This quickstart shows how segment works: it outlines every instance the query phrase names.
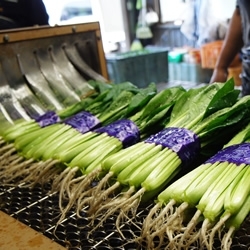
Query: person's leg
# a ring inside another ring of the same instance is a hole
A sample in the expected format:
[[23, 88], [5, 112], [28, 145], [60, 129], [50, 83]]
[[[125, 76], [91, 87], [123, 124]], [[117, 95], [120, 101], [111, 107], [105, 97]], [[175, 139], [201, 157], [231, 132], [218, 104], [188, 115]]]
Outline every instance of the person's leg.
[[242, 64], [242, 71], [241, 75], [242, 85], [242, 96], [249, 95], [250, 95], [250, 50], [248, 49], [244, 49], [241, 54]]
[[250, 95], [250, 77], [245, 74], [245, 73], [244, 71], [241, 75], [242, 83], [242, 96], [249, 95]]

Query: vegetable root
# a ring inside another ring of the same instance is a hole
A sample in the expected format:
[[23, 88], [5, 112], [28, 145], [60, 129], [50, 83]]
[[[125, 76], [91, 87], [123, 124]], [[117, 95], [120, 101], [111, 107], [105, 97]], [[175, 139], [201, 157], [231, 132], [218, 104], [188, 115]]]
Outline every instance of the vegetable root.
[[15, 149], [14, 144], [10, 143], [12, 144], [7, 144], [2, 147], [1, 146], [0, 153], [2, 156], [3, 154], [8, 152], [12, 150], [14, 147]]
[[[91, 189], [87, 189], [93, 181], [99, 171], [97, 170], [96, 170], [87, 175], [83, 175], [72, 179], [71, 180], [69, 176], [74, 173], [69, 172], [66, 178], [67, 182], [66, 180], [65, 184], [62, 184], [60, 191], [60, 195], [62, 192], [62, 197], [64, 197], [65, 203], [67, 198], [67, 204], [63, 209], [66, 214], [75, 204], [77, 204], [76, 211], [77, 209], [77, 213], [79, 216], [81, 210], [84, 206], [84, 205], [83, 201], [81, 204], [81, 200], [85, 200], [83, 199], [91, 195]], [[77, 167], [76, 169], [72, 172], [77, 171]]]
[[89, 209], [89, 205], [92, 199], [91, 195], [92, 191], [93, 190], [87, 190], [83, 192], [82, 193], [79, 197], [77, 201], [76, 208], [76, 213], [78, 217], [81, 217], [81, 212], [87, 209], [88, 207]]
[[[185, 248], [188, 246], [186, 245], [191, 245], [193, 242], [194, 237], [195, 239], [197, 238], [192, 235], [194, 235], [193, 231], [197, 224], [198, 224], [200, 216], [201, 216], [201, 211], [199, 210], [198, 209], [188, 224], [178, 243], [179, 247], [179, 249], [181, 248]], [[185, 204], [184, 202], [183, 204]]]
[[230, 227], [228, 231], [224, 236], [222, 240], [222, 244], [220, 245], [222, 245], [221, 249], [223, 250], [227, 250], [231, 248], [230, 247], [232, 243], [232, 237], [236, 229], [236, 228], [232, 226], [233, 227]]
[[112, 195], [114, 195], [115, 191], [120, 187], [120, 183], [118, 182], [116, 182], [107, 189], [101, 192], [96, 196], [95, 197], [95, 193], [92, 194], [92, 198], [89, 203], [90, 203], [89, 211], [89, 214], [93, 214], [98, 213], [99, 209], [101, 209], [101, 206], [107, 202], [108, 202], [108, 197]]
[[[121, 205], [119, 209], [120, 209], [116, 222], [116, 225], [119, 230], [120, 226], [120, 221], [124, 222], [124, 218], [126, 218], [129, 220], [131, 220], [131, 218], [129, 218], [129, 214], [131, 211], [132, 217], [132, 218], [136, 218], [136, 213], [141, 200], [142, 195], [144, 194], [145, 190], [146, 189], [142, 188], [129, 198], [128, 197], [127, 201], [122, 204]], [[128, 195], [127, 196], [125, 192], [125, 196], [129, 197], [129, 194], [134, 191], [132, 186], [128, 191]]]
[[0, 146], [6, 143], [6, 141], [2, 138], [0, 136]]
[[[158, 213], [160, 213], [159, 209], [160, 210], [162, 205], [159, 203], [157, 203], [150, 211], [146, 218], [144, 219], [144, 223], [143, 223], [141, 231], [141, 236], [137, 239], [140, 241], [142, 241], [148, 234], [150, 227], [151, 229], [154, 224], [156, 224], [156, 220], [159, 220], [159, 217], [156, 217]], [[152, 223], [153, 225], [151, 225]]]
[[[190, 233], [190, 238], [188, 242], [184, 242], [184, 244], [180, 245], [179, 243], [181, 238], [183, 234], [181, 232], [185, 231], [186, 228], [182, 229], [174, 233], [177, 235], [171, 240], [169, 245], [171, 245], [172, 244], [175, 248], [179, 250], [184, 249], [198, 249], [200, 233], [200, 230], [192, 231], [194, 232]], [[171, 247], [170, 249], [172, 249]]]
[[[154, 225], [150, 229], [150, 231], [144, 232], [144, 236], [146, 239], [147, 244], [150, 246], [154, 245], [154, 242], [156, 238], [158, 239], [157, 246], [157, 247], [161, 248], [163, 244], [166, 244], [166, 238], [167, 238], [165, 234], [166, 232], [175, 231], [179, 231], [182, 227], [183, 215], [182, 217], [183, 212], [187, 209], [188, 205], [188, 204], [184, 202], [180, 206], [175, 209], [174, 214], [171, 208], [175, 203], [175, 201], [171, 200], [167, 206], [168, 208], [162, 210], [157, 218], [157, 222], [152, 224]], [[174, 245], [174, 236], [171, 235], [168, 239], [170, 245]], [[171, 214], [169, 214], [169, 211], [171, 211]]]
[[[176, 201], [172, 200], [162, 209], [161, 208], [161, 203], [157, 203], [150, 211], [150, 212], [145, 219], [143, 225], [140, 238], [142, 239], [147, 238], [150, 234], [155, 228], [159, 222], [160, 220], [164, 220], [160, 223], [164, 223], [164, 221], [166, 221], [164, 218], [168, 219], [167, 218], [169, 217], [167, 216], [173, 209], [175, 202]], [[160, 211], [158, 210], [161, 209]]]
[[65, 190], [67, 191], [68, 190], [67, 186], [71, 179], [72, 180], [74, 178], [78, 170], [79, 170], [78, 167], [73, 167], [75, 168], [70, 169], [66, 174], [62, 180], [60, 187], [59, 194], [59, 207], [61, 211], [61, 221], [63, 220], [65, 216], [68, 211], [67, 207], [66, 205], [65, 209], [63, 204], [65, 199], [67, 199], [66, 200], [71, 198], [71, 195], [66, 193]]
[[130, 218], [127, 212], [126, 214], [126, 211], [121, 210], [116, 220], [116, 224], [115, 222], [116, 228], [117, 230], [123, 239], [126, 239], [126, 237], [125, 237], [120, 229], [122, 227], [122, 223], [124, 223], [124, 218], [126, 218], [126, 221], [131, 223], [136, 226], [136, 223], [133, 223], [133, 218], [136, 218], [136, 210], [139, 205], [140, 201], [139, 199], [135, 199], [132, 203], [128, 204], [128, 206], [126, 208], [127, 211], [131, 211], [132, 212], [132, 216]]
[[52, 184], [52, 191], [56, 191], [60, 190], [61, 183], [65, 177], [72, 169], [68, 167], [66, 167], [54, 180]]
[[211, 250], [209, 245], [209, 241], [208, 240], [210, 232], [209, 229], [210, 223], [208, 219], [205, 219], [202, 224], [201, 231], [200, 239], [201, 245], [205, 245], [206, 248]]
[[7, 183], [13, 182], [15, 179], [15, 183], [17, 184], [21, 181], [22, 182], [26, 182], [25, 187], [35, 186], [37, 183], [44, 184], [42, 183], [47, 183], [49, 179], [53, 179], [53, 178], [58, 171], [58, 169], [54, 169], [54, 165], [58, 162], [54, 160], [48, 160], [44, 162], [42, 161], [38, 161], [38, 162], [33, 159], [25, 160], [23, 157], [16, 154], [13, 154], [9, 159], [7, 164], [0, 170], [0, 176], [3, 176], [4, 182]]
[[24, 158], [20, 156], [17, 154], [13, 154], [10, 158], [9, 156], [9, 160], [7, 166], [8, 164], [8, 168], [10, 166], [14, 166], [22, 161], [24, 161]]
[[[95, 221], [97, 218], [97, 216], [96, 215], [92, 215], [89, 217], [91, 221], [90, 222], [91, 227], [92, 225], [92, 229], [89, 233], [89, 235], [95, 231], [95, 230], [101, 226], [102, 226], [105, 221], [109, 216], [113, 215], [113, 211], [109, 211], [108, 213], [104, 213], [99, 220], [99, 222], [94, 227]], [[116, 199], [113, 203], [114, 206], [118, 206], [120, 203], [121, 202], [117, 200]], [[99, 210], [105, 210], [105, 205], [97, 211], [97, 214], [99, 214]], [[101, 211], [100, 212], [101, 214]]]
[[210, 233], [209, 238], [210, 238], [209, 243], [209, 248], [211, 249], [213, 248], [213, 244], [216, 232], [220, 230], [221, 232], [221, 228], [225, 225], [225, 222], [230, 218], [231, 214], [229, 213], [227, 214], [221, 218], [217, 224], [215, 225]]
[[10, 157], [9, 157], [8, 161], [4, 161], [6, 162], [4, 163], [0, 166], [0, 179], [1, 177], [1, 176], [5, 176], [5, 172], [7, 168], [8, 169], [10, 166], [11, 168], [17, 164], [19, 164], [19, 163], [24, 161], [24, 158], [18, 155], [19, 154], [14, 154]]
[[48, 160], [43, 162], [41, 161], [37, 163], [37, 168], [36, 168], [31, 172], [29, 174], [25, 179], [29, 180], [30, 183], [32, 179], [32, 186], [34, 186], [38, 183], [42, 185], [47, 183], [52, 180], [53, 180], [60, 170], [61, 169], [54, 167], [60, 162], [57, 160], [50, 159]]
[[176, 242], [181, 236], [180, 232], [183, 232], [185, 228], [186, 227], [180, 226], [179, 220], [175, 220], [161, 232], [153, 235], [147, 239], [148, 240], [143, 243], [147, 246], [147, 249], [154, 249], [152, 250], [159, 249], [157, 250], [166, 249], [170, 249], [170, 250], [174, 249], [178, 249], [178, 242], [176, 245]]
[[[17, 180], [21, 180], [23, 183], [23, 179], [29, 174], [31, 170], [35, 169], [36, 165], [33, 165], [34, 161], [35, 163], [34, 159], [28, 159], [30, 160], [21, 161], [20, 163], [13, 165], [15, 164], [10, 164], [12, 165], [8, 166], [3, 170], [2, 171], [0, 178], [4, 180], [2, 181], [6, 184], [10, 184], [13, 183], [13, 185], [18, 185], [20, 181]], [[12, 182], [15, 180], [15, 183]], [[17, 161], [18, 163], [18, 160]]]
[[122, 193], [99, 208], [95, 213], [90, 216], [92, 224], [94, 224], [94, 222], [98, 217], [99, 221], [95, 227], [91, 230], [91, 233], [103, 224], [106, 220], [106, 219], [112, 215], [115, 215], [116, 212], [120, 210], [125, 211], [126, 211], [126, 207], [131, 203], [134, 198], [138, 199], [138, 195], [140, 195], [136, 193], [135, 196], [131, 196], [135, 191], [134, 187], [130, 187], [128, 191], [124, 193]]
[[95, 190], [93, 192], [93, 196], [95, 197], [99, 195], [102, 190], [106, 190], [105, 189], [107, 186], [109, 182], [109, 181], [114, 174], [113, 172], [110, 172], [106, 174], [99, 182], [95, 187]]
[[3, 152], [3, 153], [0, 157], [0, 166], [5, 165], [10, 161], [10, 158], [13, 154], [14, 152], [15, 154], [16, 150], [15, 148], [9, 148], [11, 149], [7, 150], [7, 152]]
[[169, 227], [167, 227], [166, 232], [166, 234], [168, 238], [169, 243], [168, 244], [166, 247], [166, 249], [176, 249], [175, 240], [177, 240], [178, 242], [178, 240], [181, 236], [181, 234], [179, 234], [175, 235], [175, 230], [173, 228]]

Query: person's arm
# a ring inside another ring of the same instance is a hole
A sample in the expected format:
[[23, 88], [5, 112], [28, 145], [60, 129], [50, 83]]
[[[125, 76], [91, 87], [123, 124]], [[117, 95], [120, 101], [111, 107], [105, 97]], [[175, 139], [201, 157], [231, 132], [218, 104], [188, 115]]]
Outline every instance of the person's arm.
[[228, 31], [223, 43], [222, 48], [217, 61], [214, 69], [213, 74], [210, 80], [210, 83], [219, 82], [224, 82], [227, 80], [228, 72], [228, 68], [236, 55], [239, 52], [243, 45], [242, 34], [242, 26], [240, 13], [239, 8], [236, 8], [231, 19]]

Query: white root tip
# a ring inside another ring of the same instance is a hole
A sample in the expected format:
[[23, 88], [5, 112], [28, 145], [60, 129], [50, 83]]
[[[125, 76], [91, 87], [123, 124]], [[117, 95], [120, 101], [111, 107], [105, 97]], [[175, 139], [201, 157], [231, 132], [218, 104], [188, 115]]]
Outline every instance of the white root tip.
[[226, 221], [230, 218], [231, 214], [227, 213], [229, 214], [227, 214], [220, 219], [217, 223], [212, 229], [209, 235], [209, 246], [211, 250], [213, 248], [213, 246], [215, 235], [225, 224]]
[[197, 224], [201, 215], [201, 211], [199, 210], [197, 210], [185, 229], [183, 234], [179, 242], [179, 246], [184, 247], [186, 247], [186, 245], [190, 245], [192, 240], [193, 240], [193, 231]]
[[115, 191], [120, 187], [120, 183], [118, 182], [116, 182], [106, 190], [100, 190], [99, 193], [96, 193], [96, 188], [92, 194], [92, 198], [89, 199], [89, 208], [88, 212], [90, 215], [99, 214], [102, 210], [104, 205], [110, 200], [109, 196], [114, 195]]
[[232, 242], [232, 237], [236, 229], [234, 228], [236, 227], [230, 227], [228, 231], [224, 236], [222, 240], [222, 245], [221, 249], [223, 250], [227, 250], [230, 249]]

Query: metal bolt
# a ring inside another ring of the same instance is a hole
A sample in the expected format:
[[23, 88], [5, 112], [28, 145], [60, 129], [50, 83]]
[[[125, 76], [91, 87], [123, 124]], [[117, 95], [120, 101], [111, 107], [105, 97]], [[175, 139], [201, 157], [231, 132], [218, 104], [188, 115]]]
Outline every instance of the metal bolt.
[[9, 41], [9, 37], [6, 33], [6, 35], [4, 35], [3, 40], [4, 42], [8, 42]]
[[75, 33], [76, 33], [77, 29], [76, 26], [73, 26], [72, 28], [72, 32]]

